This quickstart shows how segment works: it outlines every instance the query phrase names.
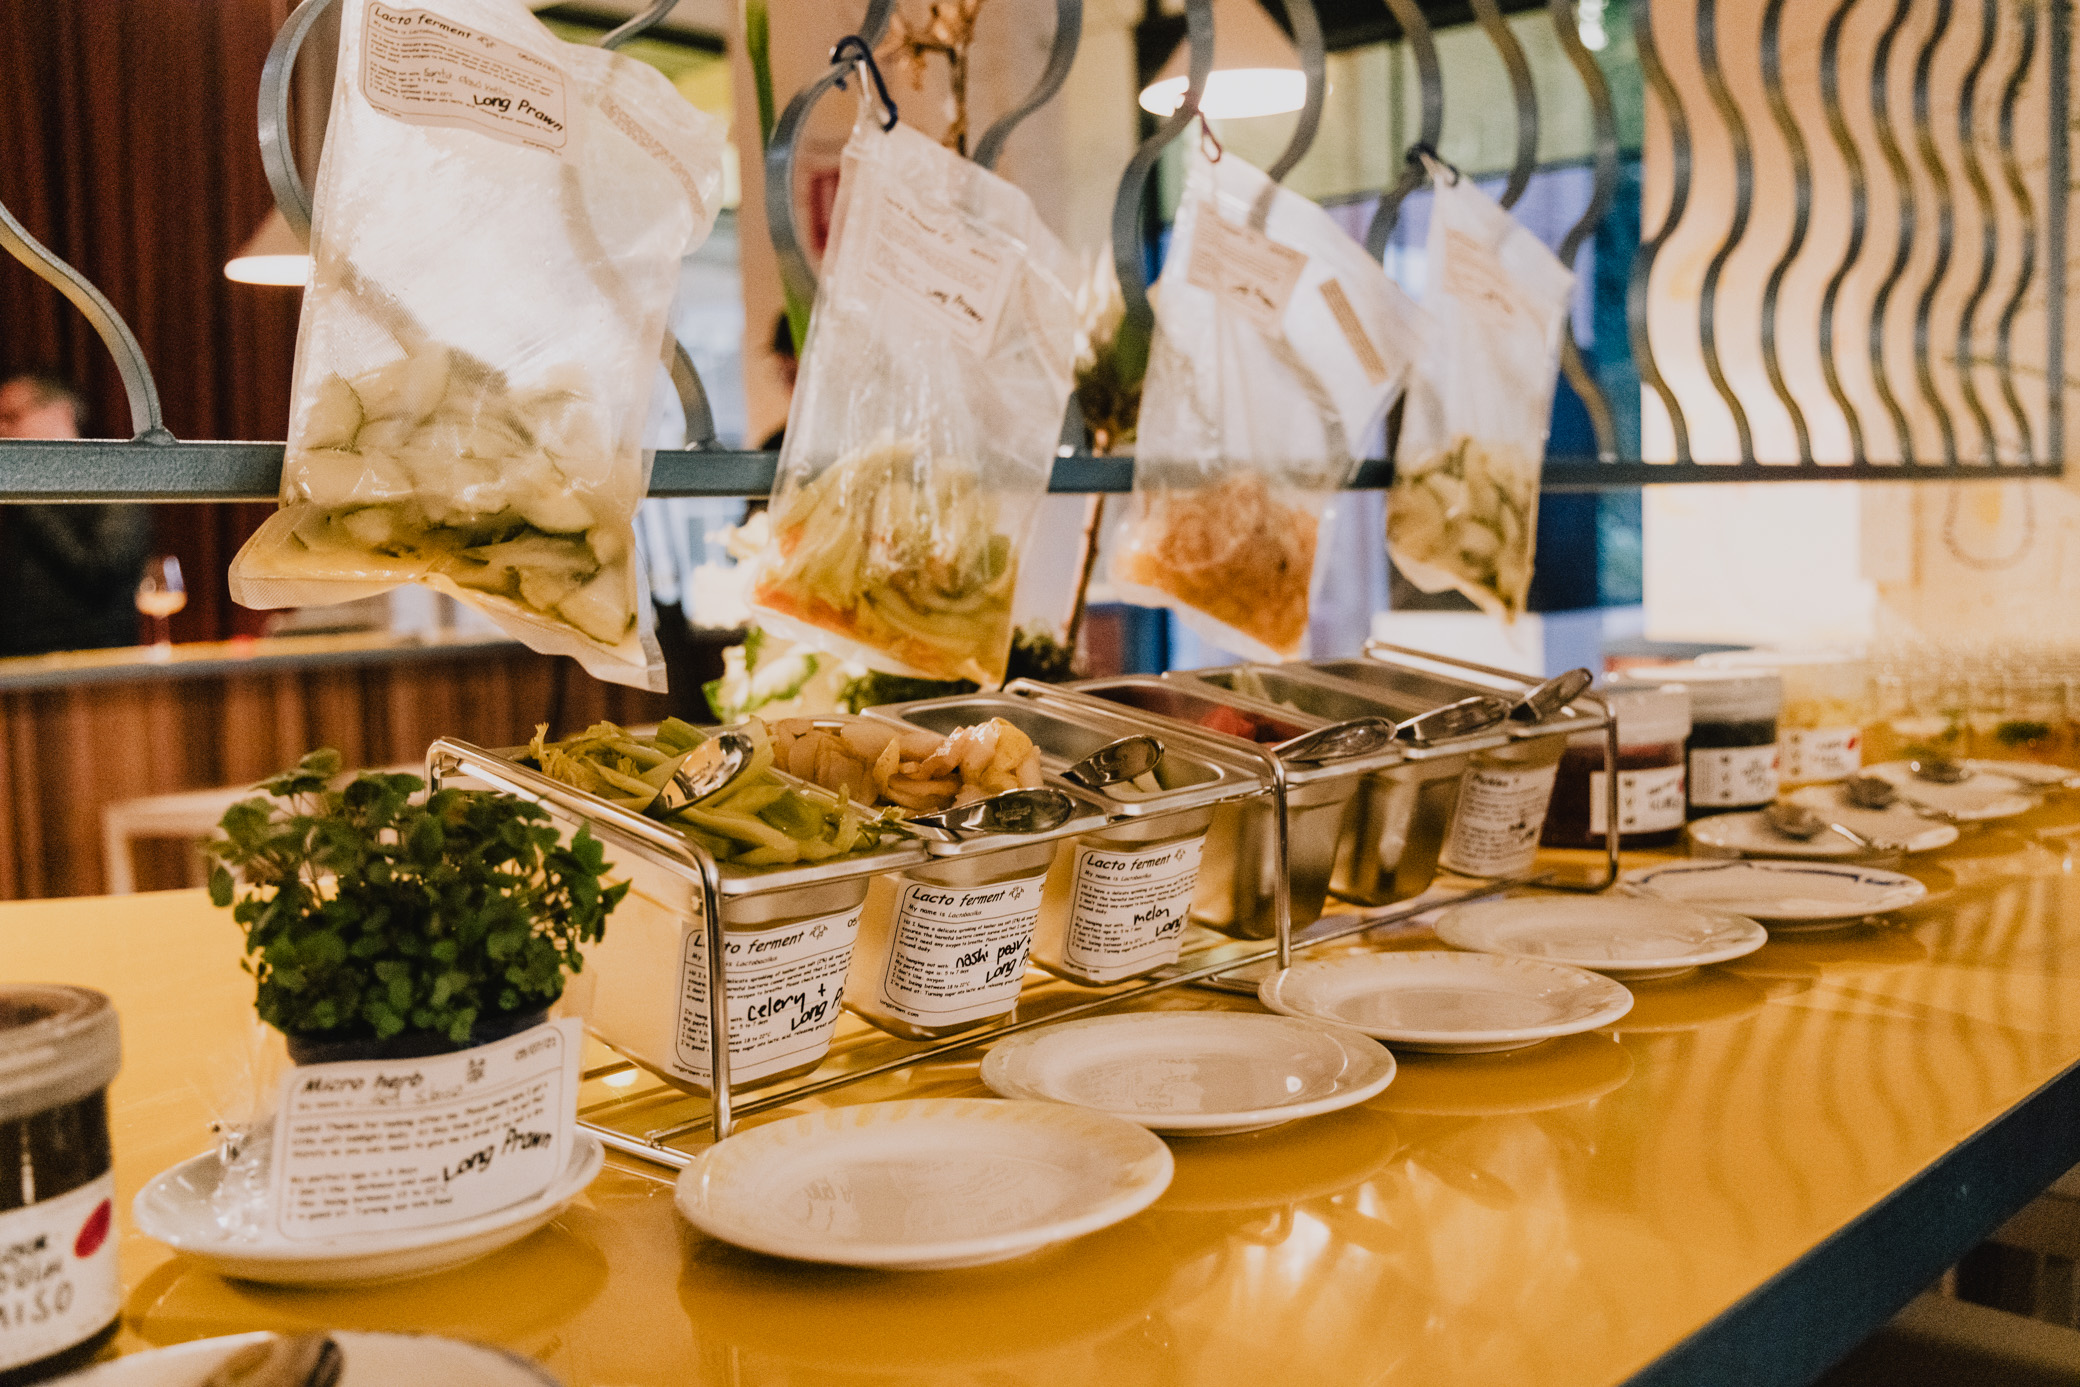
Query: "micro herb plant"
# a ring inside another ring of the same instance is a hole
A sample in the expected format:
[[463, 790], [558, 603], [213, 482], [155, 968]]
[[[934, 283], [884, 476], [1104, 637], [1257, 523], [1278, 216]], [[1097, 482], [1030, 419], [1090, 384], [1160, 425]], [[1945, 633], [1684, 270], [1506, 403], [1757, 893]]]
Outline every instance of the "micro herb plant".
[[423, 783], [412, 775], [363, 773], [339, 790], [330, 787], [342, 764], [338, 752], [322, 748], [259, 787], [270, 797], [248, 799], [229, 808], [205, 850], [212, 859], [209, 894], [246, 932], [246, 970], [257, 978], [257, 1015], [288, 1036], [325, 1040], [386, 1039], [404, 1032], [433, 1033], [466, 1045], [477, 1023], [544, 1007], [562, 995], [566, 974], [582, 969], [580, 945], [597, 941], [629, 885], [602, 886], [603, 848], [584, 828], [566, 845], [542, 808], [514, 796], [445, 789], [415, 803]]

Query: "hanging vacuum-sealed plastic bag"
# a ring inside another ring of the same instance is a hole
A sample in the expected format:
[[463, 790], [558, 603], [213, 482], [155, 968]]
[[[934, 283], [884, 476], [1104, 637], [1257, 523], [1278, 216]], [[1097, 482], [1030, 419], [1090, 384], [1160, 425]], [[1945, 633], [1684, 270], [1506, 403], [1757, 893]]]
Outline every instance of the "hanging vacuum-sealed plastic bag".
[[1195, 148], [1155, 301], [1157, 324], [1138, 418], [1134, 502], [1118, 536], [1111, 577], [1128, 601], [1175, 608], [1188, 627], [1218, 646], [1260, 660], [1304, 655], [1324, 505], [1351, 478], [1355, 452], [1398, 397], [1426, 332], [1421, 311], [1319, 205], [1273, 184], [1262, 172], [1231, 154], [1209, 158]]
[[836, 212], [779, 464], [770, 543], [757, 562], [752, 601], [761, 626], [890, 674], [995, 686], [1004, 678], [1011, 642], [1019, 555], [1048, 480], [1072, 384], [1075, 322], [1068, 257], [1021, 190], [895, 120], [866, 99], [843, 154]]
[[403, 583], [422, 583], [473, 605], [534, 650], [574, 656], [599, 679], [662, 689], [663, 672], [633, 551], [633, 514], [649, 483], [642, 436], [682, 257], [703, 241], [718, 211], [726, 133], [651, 68], [626, 56], [556, 40], [518, 0], [428, 0], [414, 8], [345, 0], [336, 88], [315, 193], [312, 278], [303, 301], [280, 509], [242, 549], [230, 569], [232, 596], [247, 607], [318, 605], [369, 596]]
[[1427, 241], [1428, 282], [1423, 301], [1437, 327], [1435, 345], [1410, 388], [1396, 452], [1396, 477], [1388, 501], [1387, 540], [1395, 565], [1424, 592], [1458, 589], [1483, 609], [1512, 622], [1523, 612], [1532, 572], [1541, 470], [1574, 276], [1556, 256], [1475, 185], [1447, 166], [1425, 159], [1435, 190]]

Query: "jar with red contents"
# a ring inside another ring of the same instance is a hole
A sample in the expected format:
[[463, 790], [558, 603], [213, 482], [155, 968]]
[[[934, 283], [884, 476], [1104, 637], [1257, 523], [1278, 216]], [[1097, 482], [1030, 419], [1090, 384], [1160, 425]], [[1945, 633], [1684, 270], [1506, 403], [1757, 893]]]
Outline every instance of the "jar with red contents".
[[[1651, 848], [1675, 843], [1686, 819], [1686, 743], [1690, 730], [1690, 698], [1685, 688], [1630, 685], [1608, 689], [1602, 694], [1617, 724], [1619, 747], [1617, 762], [1620, 848]], [[1543, 845], [1558, 847], [1604, 847], [1607, 820], [1606, 737], [1601, 731], [1574, 736], [1563, 754], [1542, 839]]]
[[121, 1296], [113, 1221], [114, 1183], [105, 1091], [120, 1063], [117, 1016], [107, 996], [86, 988], [50, 985], [0, 985], [0, 1188], [0, 1387], [35, 1382], [80, 1368], [115, 1333]]

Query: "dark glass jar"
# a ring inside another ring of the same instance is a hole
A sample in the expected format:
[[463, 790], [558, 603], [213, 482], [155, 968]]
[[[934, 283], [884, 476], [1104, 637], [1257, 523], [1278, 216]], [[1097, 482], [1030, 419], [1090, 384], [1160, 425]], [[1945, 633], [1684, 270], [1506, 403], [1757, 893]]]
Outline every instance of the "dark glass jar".
[[1779, 790], [1778, 724], [1782, 706], [1782, 678], [1773, 670], [1681, 666], [1655, 672], [1660, 682], [1684, 686], [1691, 696], [1692, 724], [1688, 754], [1688, 800], [1692, 819], [1730, 812], [1759, 809], [1774, 800]]
[[113, 1335], [118, 1325], [121, 1295], [113, 1217], [114, 1183], [105, 1091], [120, 1063], [117, 1017], [107, 996], [87, 989], [50, 985], [0, 986], [0, 1172], [0, 1353], [0, 1387], [39, 1381], [81, 1368]]

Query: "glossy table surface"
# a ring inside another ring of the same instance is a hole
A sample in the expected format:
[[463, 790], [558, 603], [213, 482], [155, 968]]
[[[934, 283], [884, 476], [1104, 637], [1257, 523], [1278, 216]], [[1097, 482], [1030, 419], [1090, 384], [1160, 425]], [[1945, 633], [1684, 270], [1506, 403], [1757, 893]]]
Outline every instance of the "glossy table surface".
[[[422, 1330], [497, 1342], [538, 1359], [568, 1384], [1248, 1384], [1605, 1384], [1654, 1373], [1664, 1380], [1769, 1381], [1740, 1344], [1833, 1332], [1833, 1354], [1910, 1295], [1960, 1250], [1856, 1241], [1972, 1156], [2018, 1164], [1989, 1143], [2075, 1085], [2080, 1052], [2080, 803], [2048, 806], [1911, 865], [1935, 888], [1928, 902], [1882, 925], [1778, 936], [1746, 961], [1636, 988], [1637, 1008], [1614, 1030], [1489, 1057], [1404, 1056], [1397, 1082], [1364, 1107], [1254, 1135], [1174, 1141], [1176, 1182], [1154, 1208], [1116, 1228], [1003, 1267], [909, 1275], [872, 1274], [775, 1262], [702, 1239], [675, 1216], [668, 1172], [618, 1155], [578, 1204], [541, 1233], [471, 1266], [424, 1280], [341, 1292], [290, 1291], [219, 1280], [125, 1226], [122, 1352], [240, 1330], [321, 1326]], [[207, 1123], [241, 1088], [253, 1028], [234, 926], [197, 892], [0, 905], [0, 952], [8, 978], [80, 982], [112, 993], [124, 1022], [125, 1067], [113, 1090], [120, 1208], [150, 1175], [210, 1144]], [[972, 1052], [834, 1099], [982, 1093]], [[594, 1084], [586, 1092], [637, 1131], [693, 1109]], [[2080, 1159], [2080, 1128], [2033, 1140], [2023, 1166], [2055, 1172]], [[1857, 1287], [1904, 1267], [1922, 1279], [1858, 1307]], [[1147, 999], [1163, 1007], [1253, 1004], [1196, 992]], [[2012, 1210], [1979, 1209], [1965, 1245]], [[1368, 947], [1437, 947], [1408, 933]]]

